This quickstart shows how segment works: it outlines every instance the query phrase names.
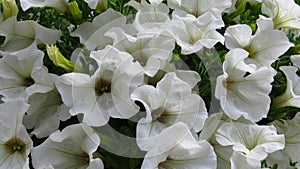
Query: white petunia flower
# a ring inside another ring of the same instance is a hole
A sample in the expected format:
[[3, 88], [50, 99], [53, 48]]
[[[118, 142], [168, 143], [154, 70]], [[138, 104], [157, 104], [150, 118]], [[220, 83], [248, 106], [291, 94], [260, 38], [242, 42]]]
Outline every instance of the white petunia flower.
[[296, 4], [294, 0], [263, 0], [262, 7], [262, 13], [267, 15], [268, 16], [272, 19], [274, 23], [274, 27], [277, 29], [282, 28], [287, 28], [300, 29], [300, 6]]
[[182, 12], [193, 15], [196, 17], [198, 17], [202, 15], [207, 12], [213, 12], [213, 13], [217, 11], [218, 15], [219, 15], [226, 9], [230, 7], [232, 3], [231, 0], [221, 0], [223, 1], [215, 0], [168, 0], [167, 2], [169, 7], [172, 9], [175, 9], [173, 14], [177, 14]]
[[60, 30], [55, 30], [49, 29], [38, 24], [37, 22], [28, 20], [29, 21], [18, 21], [17, 22], [16, 17], [11, 17], [0, 24], [0, 36], [4, 36], [5, 40], [1, 47], [0, 46], [0, 51], [7, 53], [17, 52], [21, 50], [33, 50], [37, 49], [37, 45], [41, 43], [50, 44], [54, 43], [60, 38], [61, 34]]
[[191, 134], [187, 125], [183, 123], [176, 123], [170, 127], [163, 130], [153, 141], [144, 151], [148, 151], [144, 159], [141, 169], [157, 169], [176, 168], [181, 169], [185, 168], [192, 169], [212, 169], [216, 168], [216, 156], [211, 145], [206, 141], [202, 140], [196, 141], [192, 134]]
[[67, 12], [69, 9], [69, 5], [67, 0], [20, 0], [20, 4], [23, 10], [25, 11], [30, 8], [35, 7], [52, 7], [58, 10], [62, 13]]
[[81, 73], [71, 73], [65, 74], [57, 78], [56, 85], [62, 97], [63, 102], [70, 108], [70, 115], [76, 115], [82, 113], [84, 114], [83, 121], [89, 125], [94, 126], [101, 126], [106, 124], [111, 116], [115, 118], [129, 118], [133, 116], [138, 112], [138, 108], [129, 97], [131, 92], [139, 85], [143, 83], [143, 69], [138, 63], [134, 63], [132, 58], [128, 53], [122, 52], [111, 46], [107, 46], [105, 49], [92, 52], [91, 57], [97, 61], [99, 67], [92, 76]]
[[29, 160], [28, 156], [33, 145], [32, 141], [25, 128], [22, 124], [22, 118], [29, 106], [23, 102], [19, 101], [13, 101], [1, 104], [0, 105], [0, 126], [1, 130], [0, 135], [0, 169], [29, 169]]
[[84, 44], [86, 48], [92, 51], [96, 49], [103, 49], [106, 45], [111, 44], [109, 45], [113, 44], [113, 39], [104, 35], [108, 30], [114, 27], [123, 27], [126, 23], [126, 17], [120, 13], [112, 9], [108, 9], [93, 19], [93, 22], [86, 22], [80, 25], [79, 26], [75, 31], [70, 34], [73, 36], [78, 37], [80, 38], [80, 42]]
[[173, 14], [173, 18], [168, 24], [168, 29], [175, 39], [177, 44], [181, 47], [181, 53], [186, 55], [187, 54], [195, 53], [202, 49], [203, 47], [210, 48], [214, 47], [215, 44], [219, 42], [224, 43], [224, 37], [219, 33], [215, 30], [224, 26], [222, 19], [216, 18], [212, 13], [208, 12], [197, 18], [191, 15], [188, 15], [184, 17], [180, 17]]
[[298, 68], [293, 66], [281, 66], [280, 69], [285, 75], [287, 80], [287, 86], [285, 92], [281, 95], [276, 98], [275, 99], [273, 105], [279, 107], [291, 106], [300, 108], [300, 78], [296, 73], [298, 70]]
[[60, 131], [55, 132], [50, 135], [42, 144], [38, 146], [33, 148], [31, 152], [32, 159], [32, 163], [35, 168], [40, 168], [49, 165], [53, 166], [53, 168], [58, 169], [74, 168], [83, 169], [104, 169], [103, 163], [101, 159], [92, 157], [100, 144], [100, 139], [97, 134], [94, 133], [92, 128], [84, 124], [74, 124], [76, 125], [71, 125]]
[[126, 5], [130, 6], [137, 10], [137, 14], [136, 12], [135, 17], [133, 24], [139, 32], [150, 32], [159, 33], [165, 30], [165, 25], [169, 20], [170, 22], [170, 18], [168, 14], [169, 13], [169, 9], [167, 5], [163, 3], [162, 2], [161, 4], [162, 0], [150, 0], [150, 4], [145, 1], [147, 0], [141, 0], [141, 3], [136, 2], [135, 0], [130, 0]]
[[257, 21], [258, 29], [254, 35], [252, 35], [252, 30], [250, 26], [242, 24], [238, 25], [231, 26], [227, 28], [224, 35], [226, 48], [231, 50], [237, 48], [242, 48], [249, 52], [249, 55], [244, 62], [254, 64], [259, 67], [264, 66], [270, 66], [275, 61], [291, 47], [294, 46], [292, 43], [290, 43], [288, 38], [284, 32], [278, 30], [274, 30], [272, 21], [265, 18], [261, 16]]
[[27, 102], [28, 97], [35, 93], [44, 93], [48, 92], [52, 90], [54, 86], [54, 81], [57, 76], [53, 74], [49, 74], [47, 68], [43, 64], [43, 58], [44, 52], [37, 50], [31, 51], [24, 51], [19, 53], [15, 55], [8, 54], [4, 56], [4, 57], [0, 59], [0, 94], [4, 95], [4, 100], [7, 98], [22, 98]]
[[248, 52], [242, 49], [234, 49], [229, 51], [225, 58], [223, 65], [223, 70], [225, 74], [218, 76], [217, 80], [215, 96], [220, 100], [222, 109], [223, 109], [226, 115], [235, 120], [236, 120], [242, 116], [247, 119], [251, 121], [258, 121], [267, 116], [269, 109], [271, 101], [268, 94], [271, 92], [272, 87], [273, 77], [276, 73], [271, 67], [262, 67], [256, 70], [254, 65], [249, 65], [245, 64], [244, 59], [248, 56]]
[[47, 137], [48, 136], [59, 128], [60, 120], [64, 121], [70, 118], [69, 109], [62, 101], [60, 96], [57, 90], [55, 89], [47, 93], [36, 93], [29, 97], [28, 104], [30, 104], [30, 106], [24, 117], [23, 122], [26, 128], [30, 129], [34, 128], [34, 130], [30, 133], [37, 136], [37, 138]]
[[138, 33], [134, 35], [127, 34], [123, 29], [118, 28], [114, 28], [105, 34], [108, 36], [111, 36], [114, 40], [114, 47], [121, 51], [124, 51], [130, 54], [134, 59], [134, 60], [139, 62], [144, 68], [147, 75], [152, 77], [156, 74], [158, 70], [163, 68], [167, 60], [169, 60], [172, 55], [172, 52], [175, 47], [175, 40], [169, 34], [165, 33], [156, 34], [150, 33]]
[[284, 141], [285, 143], [284, 135], [277, 135], [275, 126], [261, 126], [254, 124], [246, 124], [235, 122], [226, 122], [221, 125], [215, 134], [217, 142], [223, 146], [232, 146], [233, 152], [230, 159], [231, 163], [231, 168], [250, 168], [248, 169], [256, 168], [260, 168], [260, 161], [264, 160], [268, 155], [268, 153], [272, 153], [276, 151], [284, 149]]
[[186, 83], [177, 77], [176, 77], [175, 73], [167, 73], [162, 80], [157, 83], [156, 88], [150, 85], [146, 85], [139, 87], [131, 94], [131, 98], [142, 103], [146, 110], [146, 118], [141, 119], [138, 123], [137, 128], [137, 142], [139, 146], [141, 146], [153, 138], [148, 137], [153, 137], [165, 128], [179, 122], [183, 122], [188, 125], [190, 129], [193, 129], [198, 132], [203, 128], [204, 122], [207, 117], [207, 112], [204, 102], [199, 95], [193, 94], [191, 92], [191, 87]]
[[293, 119], [289, 120], [275, 121], [272, 123], [277, 129], [279, 134], [284, 134], [285, 138], [285, 143], [284, 154], [286, 154], [291, 161], [294, 162], [300, 161], [299, 153], [300, 151], [300, 113], [297, 113], [295, 117]]

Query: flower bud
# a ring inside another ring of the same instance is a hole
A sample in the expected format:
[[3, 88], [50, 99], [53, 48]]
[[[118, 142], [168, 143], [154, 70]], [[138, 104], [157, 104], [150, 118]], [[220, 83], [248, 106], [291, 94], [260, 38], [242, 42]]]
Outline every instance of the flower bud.
[[69, 71], [73, 71], [75, 67], [75, 64], [64, 57], [56, 46], [56, 45], [47, 46], [49, 45], [46, 46], [47, 53], [50, 59], [54, 64], [55, 65], [59, 67], [61, 67], [66, 70]]
[[3, 20], [5, 20], [13, 16], [17, 16], [19, 10], [17, 5], [15, 1], [16, 0], [0, 0], [2, 5], [3, 11]]

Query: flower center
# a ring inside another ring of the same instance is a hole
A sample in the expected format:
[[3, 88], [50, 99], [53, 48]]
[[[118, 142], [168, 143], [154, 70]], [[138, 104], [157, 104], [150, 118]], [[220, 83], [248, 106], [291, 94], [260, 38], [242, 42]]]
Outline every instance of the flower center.
[[101, 79], [96, 83], [95, 87], [95, 91], [97, 96], [100, 96], [105, 93], [110, 93], [111, 91], [111, 82], [107, 80]]
[[27, 88], [28, 87], [34, 84], [34, 80], [30, 77], [28, 77], [24, 79], [24, 84]]
[[26, 148], [26, 144], [21, 140], [15, 137], [14, 137], [10, 139], [6, 142], [5, 141], [4, 147], [7, 152], [11, 154], [16, 153], [14, 152], [24, 153]]

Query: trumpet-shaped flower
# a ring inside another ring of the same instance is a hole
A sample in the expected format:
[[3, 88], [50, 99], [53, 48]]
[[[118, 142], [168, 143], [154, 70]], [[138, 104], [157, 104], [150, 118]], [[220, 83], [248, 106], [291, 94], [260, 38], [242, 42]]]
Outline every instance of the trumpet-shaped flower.
[[30, 133], [37, 136], [37, 138], [47, 137], [48, 136], [59, 128], [60, 120], [64, 121], [70, 118], [69, 109], [62, 101], [60, 96], [57, 90], [55, 89], [47, 93], [36, 93], [29, 97], [28, 104], [30, 104], [29, 108], [24, 116], [23, 123], [24, 124], [26, 128], [30, 129], [34, 128], [34, 130]]
[[146, 110], [146, 118], [141, 119], [138, 123], [137, 130], [137, 139], [138, 145], [142, 145], [146, 142], [149, 142], [154, 135], [158, 133], [165, 128], [179, 122], [183, 122], [189, 126], [189, 128], [193, 129], [198, 132], [203, 128], [204, 122], [207, 117], [207, 113], [204, 102], [199, 95], [191, 94], [191, 87], [186, 83], [177, 77], [176, 77], [175, 73], [167, 73], [161, 81], [157, 83], [156, 88], [149, 85], [145, 85], [138, 88], [132, 93], [131, 98], [140, 102], [143, 104]]
[[0, 93], [6, 98], [24, 98], [25, 101], [27, 101], [28, 97], [35, 93], [44, 93], [48, 92], [52, 90], [54, 86], [54, 81], [57, 76], [53, 74], [49, 74], [47, 68], [43, 64], [43, 52], [38, 50], [32, 51], [24, 51], [19, 53], [15, 55], [8, 54], [4, 56], [4, 57], [0, 59]]
[[246, 63], [252, 63], [259, 67], [264, 66], [270, 66], [275, 61], [291, 47], [294, 46], [288, 39], [284, 32], [278, 30], [274, 30], [272, 21], [265, 18], [261, 16], [257, 21], [258, 29], [252, 37], [252, 30], [250, 26], [241, 24], [242, 25], [237, 25], [231, 26], [227, 28], [224, 35], [225, 39], [225, 44], [227, 48], [231, 50], [237, 48], [242, 48], [249, 52], [249, 56], [246, 59]]
[[174, 14], [172, 19], [168, 25], [168, 29], [175, 39], [177, 44], [181, 47], [181, 54], [188, 54], [195, 53], [202, 49], [203, 47], [210, 48], [214, 47], [215, 44], [219, 42], [224, 43], [224, 37], [219, 33], [215, 30], [224, 26], [222, 19], [216, 18], [212, 13], [208, 12], [196, 18], [194, 16], [190, 15], [184, 17], [180, 17], [175, 15]]
[[217, 12], [219, 16], [225, 9], [231, 7], [232, 1], [230, 0], [224, 0], [220, 1], [216, 0], [209, 0], [211, 1], [205, 0], [168, 0], [168, 5], [171, 9], [175, 9], [173, 14], [177, 14], [182, 12], [188, 14], [195, 15], [193, 16], [198, 17], [202, 15], [207, 12]]
[[280, 107], [291, 106], [296, 107], [300, 107], [300, 78], [296, 73], [298, 70], [298, 68], [293, 66], [281, 66], [280, 69], [285, 75], [287, 80], [287, 86], [285, 92], [281, 95], [276, 98], [275, 97], [274, 104], [275, 106]]
[[85, 169], [85, 168], [90, 169], [104, 169], [104, 167], [101, 159], [93, 157], [93, 154], [97, 149], [100, 144], [100, 139], [97, 134], [94, 133], [92, 128], [84, 124], [76, 124], [67, 127], [61, 131], [54, 132], [40, 145], [32, 149], [31, 153], [32, 159], [32, 163], [35, 168], [40, 168], [51, 165], [53, 168], [58, 169], [72, 168]]
[[70, 34], [73, 36], [78, 37], [80, 38], [80, 42], [84, 44], [86, 48], [90, 50], [91, 51], [97, 49], [103, 49], [106, 45], [111, 44], [113, 44], [113, 39], [104, 35], [108, 30], [114, 27], [121, 27], [125, 25], [126, 23], [126, 17], [120, 13], [113, 10], [113, 9], [109, 9], [107, 10], [96, 17], [94, 19], [92, 23], [88, 22], [86, 22], [80, 25], [79, 26], [75, 31]]
[[1, 47], [0, 46], [0, 51], [7, 53], [10, 53], [28, 49], [29, 50], [37, 49], [36, 45], [37, 46], [40, 43], [50, 44], [54, 43], [58, 40], [61, 35], [61, 31], [49, 29], [40, 25], [36, 22], [27, 20], [28, 21], [18, 21], [17, 22], [16, 17], [11, 17], [0, 24], [0, 36], [4, 36], [5, 40]]
[[25, 11], [30, 8], [33, 7], [52, 7], [58, 10], [63, 13], [69, 11], [69, 5], [67, 0], [20, 0], [20, 3], [23, 10]]
[[163, 68], [166, 61], [169, 60], [172, 55], [172, 52], [175, 47], [175, 41], [172, 36], [166, 33], [155, 34], [151, 33], [137, 33], [136, 36], [128, 34], [122, 29], [118, 28], [114, 28], [105, 34], [108, 36], [111, 36], [114, 40], [114, 44], [113, 46], [121, 51], [124, 51], [132, 55], [135, 61], [138, 61], [144, 68], [147, 75], [152, 77], [156, 74], [158, 70]]
[[117, 118], [129, 118], [133, 116], [138, 112], [138, 108], [129, 97], [131, 92], [139, 85], [143, 82], [143, 68], [138, 64], [140, 63], [133, 62], [133, 58], [127, 53], [120, 51], [111, 46], [107, 46], [105, 49], [91, 52], [91, 57], [97, 61], [99, 67], [92, 76], [81, 73], [71, 73], [65, 74], [57, 78], [56, 85], [62, 97], [63, 102], [70, 108], [70, 115], [76, 115], [82, 113], [84, 114], [83, 121], [89, 125], [94, 126], [100, 126], [105, 125], [108, 121], [110, 116]]
[[297, 113], [295, 117], [293, 119], [289, 120], [277, 121], [273, 122], [273, 125], [277, 128], [278, 132], [279, 133], [284, 134], [285, 138], [285, 147], [283, 151], [287, 154], [288, 158], [293, 162], [295, 162], [300, 161], [299, 153], [300, 149], [300, 113]]
[[0, 125], [1, 130], [0, 137], [0, 168], [11, 169], [29, 169], [29, 160], [28, 156], [33, 145], [32, 141], [25, 128], [22, 124], [22, 118], [28, 108], [28, 105], [21, 101], [13, 101], [1, 104], [0, 105], [0, 118], [1, 116]]
[[212, 169], [216, 168], [216, 156], [211, 145], [206, 141], [202, 140], [198, 141], [194, 138], [189, 129], [187, 125], [183, 123], [177, 123], [165, 129], [151, 142], [151, 146], [144, 149], [147, 153], [144, 159], [141, 169], [155, 169], [178, 168], [182, 168], [197, 169], [201, 168], [206, 169]]
[[164, 28], [165, 24], [170, 20], [169, 14], [168, 16], [169, 10], [168, 6], [163, 3], [162, 2], [161, 4], [162, 0], [150, 0], [150, 4], [145, 1], [147, 0], [141, 0], [141, 3], [136, 2], [135, 0], [130, 0], [126, 5], [130, 6], [137, 10], [137, 11], [133, 24], [139, 32], [152, 32], [157, 33], [161, 32], [166, 29]]
[[226, 115], [235, 120], [236, 120], [242, 116], [247, 119], [251, 121], [258, 121], [267, 116], [269, 109], [271, 101], [268, 94], [271, 92], [272, 86], [273, 76], [277, 73], [270, 67], [262, 67], [255, 70], [254, 65], [249, 65], [245, 64], [244, 59], [248, 56], [248, 52], [242, 49], [234, 49], [229, 52], [226, 56], [223, 64], [223, 68], [224, 74], [219, 76], [218, 76], [217, 80], [215, 96], [220, 100], [222, 109], [223, 109]]
[[300, 5], [296, 4], [294, 0], [263, 0], [262, 7], [262, 12], [268, 16], [272, 19], [274, 23], [274, 27], [277, 29], [282, 28], [289, 28], [300, 29]]
[[274, 126], [261, 126], [254, 124], [246, 124], [235, 122], [226, 122], [221, 125], [215, 134], [217, 142], [223, 146], [232, 146], [233, 152], [230, 159], [232, 168], [250, 168], [248, 169], [256, 168], [260, 168], [260, 161], [264, 159], [268, 156], [268, 153], [272, 153], [279, 150], [283, 150], [285, 142], [284, 135], [278, 135]]

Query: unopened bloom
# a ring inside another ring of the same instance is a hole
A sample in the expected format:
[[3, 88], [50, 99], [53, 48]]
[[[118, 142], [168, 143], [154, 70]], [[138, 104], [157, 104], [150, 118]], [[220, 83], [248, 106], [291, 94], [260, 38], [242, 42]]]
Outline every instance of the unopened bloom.
[[4, 0], [0, 1], [0, 2], [2, 6], [3, 12], [3, 18], [4, 20], [9, 18], [13, 16], [17, 16], [19, 9], [18, 11], [18, 7], [15, 0]]

